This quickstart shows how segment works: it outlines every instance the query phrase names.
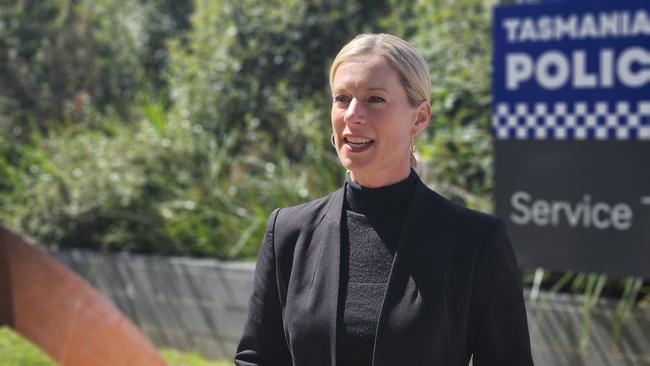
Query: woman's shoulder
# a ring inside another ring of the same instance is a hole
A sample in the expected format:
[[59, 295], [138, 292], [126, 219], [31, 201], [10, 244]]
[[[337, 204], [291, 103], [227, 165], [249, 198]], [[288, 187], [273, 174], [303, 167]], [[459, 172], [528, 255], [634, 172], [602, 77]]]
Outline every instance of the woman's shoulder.
[[492, 214], [468, 208], [447, 198], [444, 197], [430, 188], [423, 184], [426, 189], [425, 196], [429, 199], [433, 206], [437, 207], [442, 211], [441, 215], [450, 227], [457, 227], [463, 231], [470, 229], [478, 229], [479, 231], [488, 230], [493, 230], [494, 227], [499, 225], [500, 219]]
[[326, 209], [335, 197], [338, 194], [342, 193], [342, 188], [341, 188], [322, 197], [298, 204], [291, 206], [283, 207], [279, 208], [286, 214], [300, 215], [317, 213]]
[[508, 241], [504, 221], [493, 215], [465, 207], [442, 196], [428, 188], [422, 198], [428, 207], [435, 207], [426, 218], [420, 220], [417, 225], [425, 227], [432, 237], [438, 238], [434, 241], [437, 246], [447, 242], [449, 248], [461, 258], [476, 258], [480, 253], [484, 252], [486, 247], [491, 248], [501, 247]]

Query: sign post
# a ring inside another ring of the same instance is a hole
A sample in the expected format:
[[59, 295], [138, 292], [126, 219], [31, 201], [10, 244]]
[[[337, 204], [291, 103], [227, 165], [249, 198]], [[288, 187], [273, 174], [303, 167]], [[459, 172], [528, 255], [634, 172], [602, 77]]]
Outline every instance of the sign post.
[[496, 213], [506, 220], [520, 265], [561, 270], [593, 271], [650, 278], [650, 3], [643, 0], [619, 0], [615, 1], [568, 1], [529, 5], [498, 6], [494, 11], [493, 35], [494, 39], [492, 128], [495, 144]]

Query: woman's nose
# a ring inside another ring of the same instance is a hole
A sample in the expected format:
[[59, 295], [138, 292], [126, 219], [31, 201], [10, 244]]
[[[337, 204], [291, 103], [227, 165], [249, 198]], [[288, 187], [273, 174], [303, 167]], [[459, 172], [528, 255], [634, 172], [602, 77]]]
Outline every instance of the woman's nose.
[[344, 116], [344, 122], [348, 124], [362, 124], [366, 122], [365, 110], [363, 104], [357, 98], [353, 98], [350, 102]]

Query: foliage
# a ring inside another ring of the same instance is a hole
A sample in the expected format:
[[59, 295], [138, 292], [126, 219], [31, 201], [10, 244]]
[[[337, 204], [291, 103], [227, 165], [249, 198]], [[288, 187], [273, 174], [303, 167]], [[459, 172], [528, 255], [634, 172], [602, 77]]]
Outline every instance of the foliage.
[[480, 0], [448, 1], [442, 0], [392, 1], [393, 12], [402, 16], [385, 19], [385, 26], [413, 43], [422, 53], [429, 65], [432, 81], [432, 104], [433, 114], [430, 128], [420, 137], [417, 145], [427, 165], [425, 178], [434, 188], [450, 198], [463, 204], [486, 211], [491, 211], [492, 171], [492, 142], [489, 134], [490, 114], [490, 68], [491, 60], [490, 1]]
[[[33, 146], [21, 146], [21, 160], [18, 167], [6, 167], [17, 183], [11, 193], [3, 196], [5, 207], [0, 214], [1, 220], [45, 245], [102, 248], [171, 254], [200, 255], [226, 258], [254, 256], [270, 209], [293, 204], [335, 188], [342, 179], [333, 154], [326, 150], [326, 143], [305, 144], [301, 155], [306, 167], [294, 166], [282, 152], [269, 151], [266, 159], [250, 154], [234, 154], [235, 146], [240, 139], [238, 131], [234, 131], [220, 145], [212, 134], [184, 127], [182, 123], [164, 120], [164, 106], [157, 102], [142, 100], [142, 120], [132, 126], [126, 126], [106, 119], [102, 130], [59, 129], [48, 138], [35, 138]], [[317, 121], [324, 117], [307, 103], [288, 114], [286, 123], [301, 132], [299, 138], [326, 141], [328, 135], [319, 128]]]
[[[375, 28], [374, 22], [381, 14], [382, 4], [376, 1], [348, 2], [344, 1], [316, 2], [311, 3], [299, 0], [262, 2], [251, 0], [227, 0], [209, 1], [201, 0], [196, 2], [196, 11], [192, 19], [192, 30], [170, 43], [169, 93], [174, 103], [172, 115], [193, 128], [210, 131], [219, 138], [232, 130], [246, 131], [240, 137], [257, 148], [262, 147], [258, 140], [260, 133], [266, 133], [273, 144], [290, 140], [292, 131], [283, 125], [288, 113], [307, 100], [313, 102], [317, 108], [327, 109], [330, 101], [326, 72], [329, 62], [342, 44], [358, 32]], [[294, 141], [283, 146], [289, 159], [296, 160], [301, 152], [290, 148]], [[327, 128], [326, 118], [321, 127]]]
[[160, 74], [166, 62], [165, 40], [179, 29], [187, 28], [187, 17], [191, 7], [189, 0], [171, 2], [167, 0], [159, 0], [145, 3], [137, 0], [89, 0], [69, 1], [65, 0], [47, 1], [21, 0], [0, 4], [0, 109], [1, 113], [12, 117], [0, 126], [12, 132], [14, 136], [24, 138], [33, 127], [45, 132], [48, 127], [67, 122], [90, 123], [88, 114], [91, 108], [106, 112], [115, 111], [120, 116], [128, 120], [134, 97], [141, 91], [150, 89], [150, 83], [160, 83]]
[[[340, 185], [342, 172], [329, 146], [329, 127], [326, 64], [333, 53], [351, 34], [371, 25], [381, 7], [372, 2], [331, 4], [321, 7], [299, 1], [263, 4], [229, 1], [197, 1], [191, 29], [169, 44], [169, 107], [164, 100], [151, 103], [152, 98], [136, 94], [136, 104], [129, 107], [129, 125], [120, 124], [123, 114], [89, 111], [84, 120], [93, 122], [91, 129], [69, 124], [49, 128], [48, 135], [32, 134], [30, 143], [15, 148], [14, 161], [7, 164], [9, 175], [16, 177], [18, 184], [7, 184], [12, 190], [2, 198], [6, 208], [0, 215], [4, 221], [41, 243], [65, 246], [81, 246], [173, 254], [209, 255], [224, 258], [255, 255], [266, 217], [273, 207], [290, 205], [325, 194]], [[354, 14], [370, 21], [351, 21]], [[140, 33], [147, 29], [146, 24], [140, 24]], [[146, 7], [132, 13], [147, 13]]]
[[81, 120], [85, 109], [89, 107], [105, 108], [111, 106], [124, 114], [131, 99], [144, 82], [140, 62], [144, 42], [142, 30], [144, 11], [137, 1], [85, 1], [81, 2], [59, 1], [45, 2], [25, 0], [2, 4], [0, 11], [0, 60], [0, 91], [3, 96], [2, 110], [4, 114], [12, 116], [11, 129], [16, 136], [24, 136], [30, 124], [44, 130], [49, 123], [62, 121], [68, 118], [77, 121]]
[[[433, 131], [423, 138], [419, 148], [426, 162], [425, 179], [442, 192], [473, 207], [489, 209], [491, 143], [487, 135], [488, 76], [487, 7], [479, 0], [464, 0], [463, 6], [447, 2], [309, 2], [297, 1], [261, 3], [255, 1], [203, 0], [176, 5], [160, 0], [145, 4], [133, 0], [94, 2], [59, 2], [27, 8], [24, 1], [6, 9], [8, 14], [20, 20], [2, 40], [23, 39], [29, 20], [40, 19], [31, 48], [14, 41], [17, 56], [8, 67], [57, 71], [32, 75], [33, 86], [61, 91], [37, 109], [24, 108], [50, 127], [45, 135], [33, 130], [24, 144], [5, 144], [0, 165], [5, 177], [0, 180], [1, 219], [41, 243], [174, 254], [210, 255], [219, 257], [254, 256], [266, 215], [273, 207], [290, 205], [326, 194], [340, 185], [343, 174], [329, 145], [329, 97], [327, 77], [328, 64], [340, 46], [359, 32], [390, 29], [413, 40], [429, 60], [435, 87]], [[23, 114], [7, 109], [5, 123], [18, 132], [24, 125]], [[64, 109], [81, 89], [88, 93], [88, 107]], [[174, 38], [160, 61], [151, 58], [172, 34]], [[23, 99], [4, 91], [1, 101]], [[419, 16], [400, 17], [414, 8]], [[461, 22], [454, 15], [459, 11], [467, 13]], [[76, 53], [86, 58], [67, 60]], [[485, 72], [467, 71], [476, 66]], [[151, 85], [162, 88], [152, 94]], [[65, 41], [79, 36], [80, 42]], [[196, 10], [188, 19], [188, 9]], [[69, 84], [56, 84], [60, 78]], [[166, 70], [163, 80], [158, 72]]]

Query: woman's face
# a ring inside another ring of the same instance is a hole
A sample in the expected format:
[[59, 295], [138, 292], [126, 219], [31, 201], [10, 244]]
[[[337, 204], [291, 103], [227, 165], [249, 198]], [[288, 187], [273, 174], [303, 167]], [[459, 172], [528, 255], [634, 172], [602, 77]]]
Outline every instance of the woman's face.
[[425, 128], [428, 123], [431, 112], [429, 104], [423, 101], [417, 108], [410, 105], [404, 88], [400, 82], [398, 74], [382, 56], [368, 55], [342, 62], [336, 71], [332, 84], [332, 92], [333, 100], [331, 118], [337, 154], [343, 166], [350, 171], [352, 180], [366, 187], [378, 187], [395, 183], [407, 177], [410, 171], [410, 146], [412, 137]]

